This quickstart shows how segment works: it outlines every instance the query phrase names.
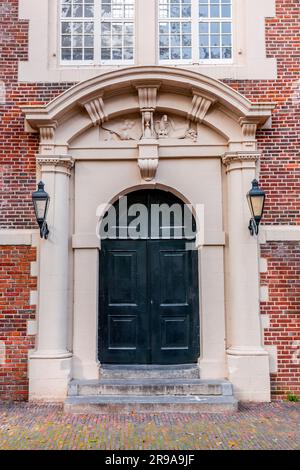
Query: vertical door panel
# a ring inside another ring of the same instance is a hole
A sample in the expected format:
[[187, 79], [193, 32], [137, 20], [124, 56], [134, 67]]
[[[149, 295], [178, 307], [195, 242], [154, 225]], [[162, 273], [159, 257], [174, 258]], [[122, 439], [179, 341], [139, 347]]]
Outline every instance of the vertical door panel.
[[147, 308], [147, 271], [146, 266], [147, 248], [146, 241], [118, 240], [104, 240], [102, 244], [100, 278], [100, 302], [99, 341], [100, 361], [104, 363], [121, 363], [125, 364], [136, 363], [146, 363], [149, 359], [149, 329], [148, 325], [149, 319]]
[[152, 363], [170, 364], [191, 363], [196, 362], [199, 355], [199, 321], [197, 259], [197, 251], [185, 249], [185, 240], [152, 240], [149, 244], [151, 265], [150, 283], [151, 287], [151, 313], [152, 335]]

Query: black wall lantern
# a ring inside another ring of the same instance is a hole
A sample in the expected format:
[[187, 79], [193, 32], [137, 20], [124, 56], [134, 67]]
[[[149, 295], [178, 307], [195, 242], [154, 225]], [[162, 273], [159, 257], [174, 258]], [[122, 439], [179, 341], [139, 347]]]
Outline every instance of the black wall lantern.
[[249, 230], [252, 236], [254, 236], [254, 234], [258, 235], [260, 222], [263, 215], [265, 201], [266, 195], [264, 191], [260, 188], [257, 180], [256, 179], [252, 181], [252, 189], [248, 192], [247, 197], [248, 202], [250, 210], [252, 217], [249, 223]]
[[49, 231], [46, 220], [50, 199], [49, 195], [44, 189], [44, 184], [41, 180], [38, 185], [38, 191], [32, 192], [32, 197], [36, 218], [40, 228], [40, 234], [41, 238], [48, 238]]

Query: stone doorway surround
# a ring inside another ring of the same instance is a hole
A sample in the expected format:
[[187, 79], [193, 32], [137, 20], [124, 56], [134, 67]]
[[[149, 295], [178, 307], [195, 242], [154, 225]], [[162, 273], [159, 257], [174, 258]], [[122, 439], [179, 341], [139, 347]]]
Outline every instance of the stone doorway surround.
[[246, 198], [252, 180], [258, 176], [259, 153], [256, 140], [256, 128], [269, 125], [273, 106], [269, 103], [252, 103], [234, 90], [221, 82], [194, 72], [168, 67], [129, 67], [101, 75], [76, 85], [45, 106], [23, 106], [27, 132], [40, 132], [40, 148], [37, 156], [38, 178], [42, 178], [51, 198], [48, 220], [50, 231], [49, 241], [40, 241], [38, 327], [36, 346], [29, 359], [30, 399], [64, 400], [70, 379], [90, 380], [99, 378], [99, 364], [97, 360], [98, 281], [100, 240], [96, 237], [96, 227], [107, 206], [120, 195], [141, 188], [159, 188], [173, 192], [194, 208], [198, 203], [203, 205], [202, 231], [198, 241], [200, 318], [202, 336], [199, 366], [201, 379], [226, 379], [232, 382], [236, 397], [241, 400], [270, 401], [269, 356], [263, 347], [259, 313], [259, 246], [256, 238], [250, 236], [248, 229], [249, 215]]

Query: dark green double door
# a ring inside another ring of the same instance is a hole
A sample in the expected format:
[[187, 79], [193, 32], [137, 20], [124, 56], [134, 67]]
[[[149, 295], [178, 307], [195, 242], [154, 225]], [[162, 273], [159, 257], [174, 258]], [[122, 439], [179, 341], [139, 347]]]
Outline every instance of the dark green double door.
[[99, 346], [99, 358], [102, 364], [184, 364], [196, 362], [199, 355], [199, 319], [197, 250], [186, 250], [186, 241], [182, 239], [155, 240], [151, 239], [143, 240], [103, 240], [102, 244], [100, 264]]

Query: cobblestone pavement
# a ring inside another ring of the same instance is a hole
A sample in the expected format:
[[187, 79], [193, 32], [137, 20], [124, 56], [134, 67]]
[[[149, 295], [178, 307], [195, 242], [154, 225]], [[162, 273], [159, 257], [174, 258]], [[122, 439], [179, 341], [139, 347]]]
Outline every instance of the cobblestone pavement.
[[170, 449], [180, 449], [300, 449], [300, 404], [279, 403], [265, 404], [245, 404], [240, 406], [240, 411], [232, 415], [212, 414], [140, 414], [118, 415], [75, 415], [65, 414], [60, 405], [22, 404], [0, 404], [0, 449], [81, 449], [132, 450], [145, 449], [149, 450]]

